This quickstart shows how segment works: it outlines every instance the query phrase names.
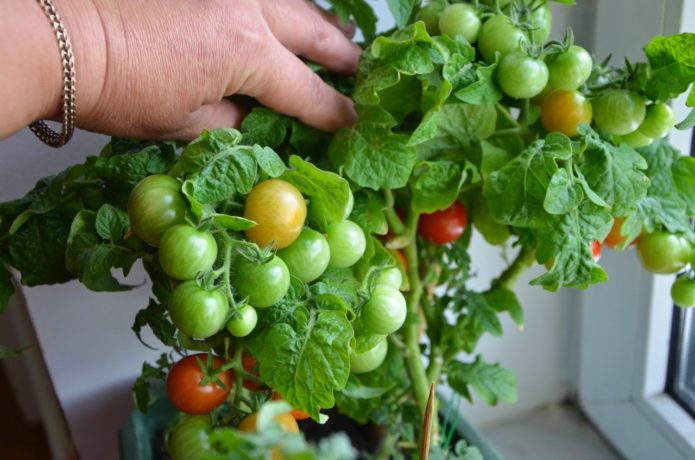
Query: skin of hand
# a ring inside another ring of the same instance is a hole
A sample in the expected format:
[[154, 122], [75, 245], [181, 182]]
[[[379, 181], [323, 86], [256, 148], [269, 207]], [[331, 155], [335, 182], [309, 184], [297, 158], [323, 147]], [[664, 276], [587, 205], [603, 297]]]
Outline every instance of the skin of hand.
[[[351, 101], [321, 81], [298, 56], [322, 65], [332, 71], [349, 74], [356, 70], [361, 49], [350, 40], [355, 28], [340, 25], [336, 19], [305, 0], [52, 0], [62, 17], [73, 45], [77, 77], [77, 127], [106, 134], [139, 138], [191, 140], [204, 129], [239, 126], [246, 109], [224, 97], [236, 94], [252, 97], [262, 104], [320, 129], [330, 131], [355, 122], [356, 116]], [[24, 41], [32, 59], [0, 44], [0, 57], [7, 54], [21, 64], [14, 74], [7, 76], [0, 94], [13, 104], [12, 84], [32, 94], [34, 102], [27, 101], [20, 114], [0, 114], [0, 122], [14, 116], [0, 131], [0, 139], [38, 118], [59, 119], [62, 96], [62, 65], [51, 27], [36, 1], [25, 1], [19, 6], [0, 6], [25, 21], [16, 33], [20, 37], [30, 22], [35, 33]], [[37, 77], [22, 75], [21, 69], [32, 70]]]

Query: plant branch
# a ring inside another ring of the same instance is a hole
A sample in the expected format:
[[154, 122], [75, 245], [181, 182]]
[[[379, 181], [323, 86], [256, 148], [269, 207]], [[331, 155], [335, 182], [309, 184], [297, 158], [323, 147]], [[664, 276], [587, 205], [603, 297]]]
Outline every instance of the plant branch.
[[512, 288], [521, 275], [535, 263], [535, 251], [531, 249], [522, 246], [520, 251], [515, 259], [510, 266], [505, 269], [500, 276], [491, 282], [491, 289], [498, 286], [508, 289]]
[[386, 202], [385, 204], [386, 206], [384, 210], [389, 227], [390, 230], [396, 235], [400, 235], [404, 233], [406, 229], [402, 221], [395, 211], [394, 207], [394, 203], [395, 203], [393, 194], [390, 189], [384, 189], [384, 197]]

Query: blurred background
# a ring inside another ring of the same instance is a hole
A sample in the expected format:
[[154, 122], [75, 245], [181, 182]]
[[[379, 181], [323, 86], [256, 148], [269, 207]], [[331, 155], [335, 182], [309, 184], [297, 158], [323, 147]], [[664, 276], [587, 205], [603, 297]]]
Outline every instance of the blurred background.
[[[491, 362], [497, 362], [517, 373], [519, 403], [491, 408], [481, 401], [460, 403], [460, 412], [508, 459], [695, 459], [695, 424], [689, 414], [688, 395], [695, 395], [695, 374], [689, 354], [695, 353], [695, 339], [688, 338], [692, 322], [687, 314], [675, 314], [668, 292], [673, 277], [648, 275], [637, 263], [634, 252], [615, 253], [605, 250], [602, 261], [611, 280], [586, 292], [563, 290], [553, 295], [526, 283], [539, 273], [533, 272], [520, 282], [519, 296], [526, 313], [526, 327], [519, 331], [511, 321], [504, 323], [504, 338], [485, 337], [479, 350]], [[111, 460], [119, 458], [117, 432], [133, 408], [129, 391], [144, 361], [154, 361], [162, 351], [147, 350], [130, 330], [136, 312], [147, 304], [150, 289], [141, 266], [127, 278], [141, 287], [126, 293], [94, 293], [75, 282], [62, 285], [19, 289], [0, 319], [0, 344], [31, 347], [19, 358], [0, 361], [0, 458], [14, 459], [73, 458]], [[618, 63], [625, 57], [642, 60], [642, 47], [654, 36], [695, 30], [695, 0], [579, 0], [572, 9], [553, 3], [553, 38], [561, 39], [567, 27], [573, 28], [576, 41], [602, 59], [610, 53]], [[98, 153], [108, 138], [80, 131], [64, 149], [50, 150], [26, 130], [0, 143], [0, 202], [20, 197], [40, 178]], [[501, 268], [504, 255], [475, 235], [472, 250], [476, 282], [485, 287]], [[381, 31], [393, 25], [384, 0], [370, 1], [378, 11]], [[684, 152], [691, 152], [691, 132], [674, 133], [671, 141]], [[674, 108], [680, 121], [686, 114], [682, 101]]]

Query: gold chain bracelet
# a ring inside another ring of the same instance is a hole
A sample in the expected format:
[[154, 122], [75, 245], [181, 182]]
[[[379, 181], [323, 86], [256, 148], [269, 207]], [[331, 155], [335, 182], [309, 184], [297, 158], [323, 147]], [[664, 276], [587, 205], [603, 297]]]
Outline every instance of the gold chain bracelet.
[[42, 121], [34, 121], [29, 127], [34, 134], [42, 141], [52, 147], [61, 147], [69, 141], [73, 134], [76, 122], [76, 85], [74, 57], [71, 43], [60, 16], [50, 0], [37, 0], [50, 21], [56, 36], [61, 56], [63, 71], [62, 129], [59, 134]]

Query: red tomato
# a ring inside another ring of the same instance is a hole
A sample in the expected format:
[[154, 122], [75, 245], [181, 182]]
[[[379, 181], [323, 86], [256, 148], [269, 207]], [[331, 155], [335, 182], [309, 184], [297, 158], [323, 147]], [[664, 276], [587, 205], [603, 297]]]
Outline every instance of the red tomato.
[[[166, 384], [168, 397], [174, 406], [179, 410], [186, 413], [196, 415], [207, 414], [216, 407], [224, 403], [230, 392], [233, 378], [231, 370], [215, 374], [224, 386], [220, 386], [217, 382], [210, 380], [206, 385], [201, 385], [204, 375], [197, 358], [201, 360], [204, 367], [207, 362], [208, 354], [197, 354], [182, 358], [169, 371]], [[221, 358], [213, 357], [213, 368], [219, 368], [224, 364]]]
[[[243, 353], [242, 358], [242, 365], [245, 371], [256, 376], [260, 376], [258, 368], [258, 364], [256, 360], [253, 356], [248, 353]], [[251, 380], [246, 380], [246, 378], [243, 382], [243, 386], [248, 389], [254, 391], [259, 389], [263, 387], [262, 383]]]
[[457, 240], [465, 231], [468, 221], [467, 211], [458, 200], [453, 205], [446, 209], [429, 214], [421, 214], [418, 225], [418, 233], [425, 239], [439, 245], [443, 245]]
[[[627, 239], [627, 237], [621, 234], [622, 227], [625, 220], [625, 217], [616, 217], [613, 225], [609, 233], [604, 240], [602, 244], [612, 249], [622, 246]], [[639, 239], [639, 237], [630, 244], [630, 246], [635, 245]]]
[[594, 261], [598, 263], [601, 257], [602, 251], [602, 246], [600, 242], [598, 241], [594, 241], [591, 245], [592, 256], [593, 256]]

